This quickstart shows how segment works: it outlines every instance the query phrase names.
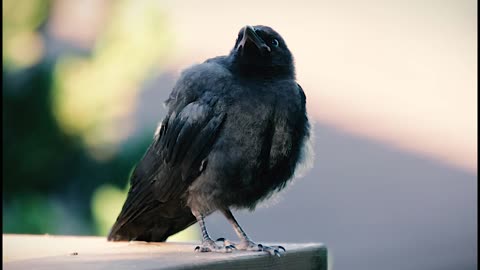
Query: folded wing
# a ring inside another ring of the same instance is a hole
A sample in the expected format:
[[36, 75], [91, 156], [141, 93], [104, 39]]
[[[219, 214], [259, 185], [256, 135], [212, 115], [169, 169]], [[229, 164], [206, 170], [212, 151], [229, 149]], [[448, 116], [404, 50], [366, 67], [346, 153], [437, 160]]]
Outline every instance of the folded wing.
[[126, 240], [153, 241], [165, 241], [167, 237], [188, 227], [196, 221], [190, 210], [185, 204], [185, 194], [189, 185], [201, 174], [207, 163], [207, 157], [218, 137], [225, 117], [225, 113], [218, 113], [214, 110], [218, 99], [205, 93], [202, 97], [176, 109], [172, 109], [163, 121], [152, 143], [142, 159], [136, 167], [131, 177], [131, 186], [125, 203], [108, 237], [109, 240], [117, 241]]

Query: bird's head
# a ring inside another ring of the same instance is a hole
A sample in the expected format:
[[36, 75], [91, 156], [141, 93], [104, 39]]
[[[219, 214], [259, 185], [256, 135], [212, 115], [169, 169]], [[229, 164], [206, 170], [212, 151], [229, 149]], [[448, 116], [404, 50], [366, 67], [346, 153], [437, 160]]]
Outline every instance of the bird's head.
[[256, 26], [245, 26], [240, 31], [234, 47], [230, 54], [232, 58], [232, 66], [243, 75], [248, 77], [267, 78], [277, 78], [294, 79], [295, 75], [293, 57], [284, 40], [276, 31], [269, 27], [260, 25]]

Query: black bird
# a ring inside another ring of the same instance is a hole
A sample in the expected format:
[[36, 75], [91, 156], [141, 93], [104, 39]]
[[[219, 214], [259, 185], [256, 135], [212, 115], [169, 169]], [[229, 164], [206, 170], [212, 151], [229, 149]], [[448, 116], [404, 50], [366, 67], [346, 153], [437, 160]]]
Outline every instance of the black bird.
[[[282, 37], [269, 26], [246, 26], [240, 30], [234, 47], [229, 55], [212, 58], [184, 70], [166, 101], [168, 113], [159, 126], [152, 142], [141, 161], [137, 165], [131, 177], [131, 186], [125, 203], [107, 239], [117, 241], [130, 240], [159, 242], [199, 221], [203, 238], [201, 246], [194, 249], [204, 252], [229, 252], [233, 249], [266, 251], [278, 255], [281, 247], [269, 247], [255, 244], [245, 233], [235, 219], [230, 210], [242, 208], [253, 210], [259, 202], [285, 187], [304, 157], [303, 150], [310, 133], [310, 127], [307, 116], [305, 95], [300, 85], [296, 83], [293, 57]], [[223, 245], [218, 245], [209, 237], [203, 218], [217, 210], [221, 211], [232, 225], [241, 242], [237, 245], [223, 239]]]

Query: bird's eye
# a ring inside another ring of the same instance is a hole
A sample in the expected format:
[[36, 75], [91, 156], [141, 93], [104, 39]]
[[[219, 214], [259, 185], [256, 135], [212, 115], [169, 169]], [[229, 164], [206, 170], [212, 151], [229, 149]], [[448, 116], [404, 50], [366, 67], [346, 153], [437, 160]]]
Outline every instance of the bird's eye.
[[272, 45], [276, 47], [280, 46], [279, 45], [279, 43], [277, 39], [273, 39], [271, 42]]

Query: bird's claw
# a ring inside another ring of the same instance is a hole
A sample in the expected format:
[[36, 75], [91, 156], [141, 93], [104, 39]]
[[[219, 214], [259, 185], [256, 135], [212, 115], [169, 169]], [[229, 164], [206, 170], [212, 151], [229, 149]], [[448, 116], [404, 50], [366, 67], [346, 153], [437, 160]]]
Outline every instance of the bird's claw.
[[201, 246], [199, 246], [195, 247], [194, 251], [197, 252], [210, 252], [227, 253], [231, 253], [233, 249], [237, 249], [235, 247], [231, 245], [225, 246], [220, 246], [216, 245], [214, 241], [210, 240], [205, 240], [207, 241], [203, 241]]
[[243, 241], [238, 245], [235, 247], [241, 250], [254, 251], [262, 251], [267, 252], [272, 255], [279, 257], [281, 256], [282, 252], [286, 252], [286, 249], [282, 246], [267, 246], [260, 244], [255, 244], [254, 242], [250, 241]]
[[235, 249], [237, 249], [236, 245], [238, 245], [234, 243], [229, 240], [222, 237], [223, 238], [219, 238], [214, 242], [222, 242], [224, 247], [229, 247]]
[[261, 249], [261, 251], [264, 251], [270, 253], [272, 255], [279, 257], [281, 257], [282, 253], [281, 251], [286, 252], [285, 248], [281, 246], [263, 246], [262, 244]]
[[[195, 249], [196, 252], [214, 252], [229, 253], [235, 250], [256, 251], [260, 251], [267, 252], [274, 256], [281, 257], [282, 253], [287, 251], [283, 246], [266, 246], [261, 244], [257, 244], [251, 241], [243, 241], [239, 244], [236, 244], [224, 238], [218, 238], [215, 242], [211, 240], [202, 242], [202, 246], [197, 246]], [[217, 242], [222, 242], [224, 246], [219, 246], [214, 243]]]

